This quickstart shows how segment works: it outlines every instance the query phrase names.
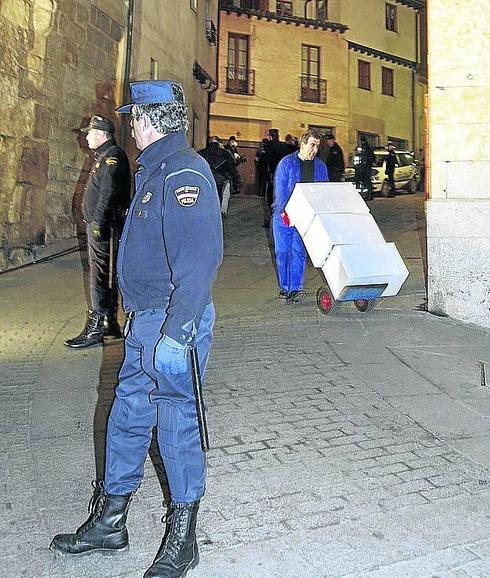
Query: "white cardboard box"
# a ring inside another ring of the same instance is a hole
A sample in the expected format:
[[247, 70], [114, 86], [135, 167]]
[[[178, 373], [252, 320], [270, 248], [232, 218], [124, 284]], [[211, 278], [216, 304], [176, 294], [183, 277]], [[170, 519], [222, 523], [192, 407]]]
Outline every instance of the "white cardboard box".
[[291, 224], [295, 226], [302, 238], [311, 224], [316, 214], [333, 213], [369, 214], [369, 208], [355, 188], [353, 183], [322, 183], [297, 183], [286, 206], [286, 211], [289, 217]]
[[322, 268], [324, 274], [334, 298], [338, 299], [342, 292], [347, 286], [389, 284], [380, 296], [383, 297], [392, 296], [397, 294], [409, 273], [394, 243], [378, 243], [374, 244], [354, 245], [335, 245]]
[[311, 224], [304, 235], [303, 240], [314, 267], [322, 267], [331, 251], [335, 245], [363, 244], [384, 243], [383, 236], [371, 214], [338, 214], [320, 213], [315, 216]]

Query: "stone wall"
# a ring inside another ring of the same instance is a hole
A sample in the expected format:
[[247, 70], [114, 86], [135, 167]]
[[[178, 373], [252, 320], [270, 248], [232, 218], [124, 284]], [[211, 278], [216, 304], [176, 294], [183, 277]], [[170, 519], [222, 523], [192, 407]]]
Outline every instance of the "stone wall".
[[427, 203], [428, 257], [428, 309], [433, 312], [490, 327], [490, 230], [488, 226], [490, 218], [490, 154], [488, 144], [488, 136], [490, 129], [490, 14], [487, 0], [454, 0], [449, 11], [445, 0], [432, 0], [429, 4], [429, 72], [430, 198]]
[[3, 0], [0, 6], [0, 100], [3, 106], [0, 121], [0, 149], [2, 160], [0, 176], [0, 271], [29, 261], [35, 246], [70, 237], [76, 233], [80, 195], [86, 175], [87, 150], [78, 130], [92, 114], [99, 113], [114, 117], [115, 91], [119, 88], [121, 76], [125, 11], [110, 1], [70, 0]]

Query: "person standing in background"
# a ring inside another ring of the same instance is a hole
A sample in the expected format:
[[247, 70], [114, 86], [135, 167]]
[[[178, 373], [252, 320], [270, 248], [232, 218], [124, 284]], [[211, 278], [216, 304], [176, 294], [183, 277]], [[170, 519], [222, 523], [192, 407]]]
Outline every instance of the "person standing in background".
[[83, 215], [86, 224], [89, 270], [90, 303], [85, 326], [79, 335], [64, 342], [65, 346], [74, 349], [80, 349], [103, 343], [104, 336], [121, 337], [121, 332], [116, 318], [117, 310], [117, 289], [111, 286], [110, 280], [111, 262], [111, 238], [119, 235], [119, 226], [130, 201], [130, 172], [128, 159], [124, 151], [116, 144], [114, 136], [114, 123], [108, 118], [96, 115], [91, 118], [87, 127], [80, 131], [85, 132], [88, 146], [94, 153], [94, 161], [85, 190], [83, 202]]
[[327, 156], [323, 159], [328, 169], [329, 179], [330, 182], [342, 182], [345, 168], [343, 152], [341, 148], [336, 141], [335, 137], [332, 133], [328, 133], [325, 137], [327, 146], [325, 150]]

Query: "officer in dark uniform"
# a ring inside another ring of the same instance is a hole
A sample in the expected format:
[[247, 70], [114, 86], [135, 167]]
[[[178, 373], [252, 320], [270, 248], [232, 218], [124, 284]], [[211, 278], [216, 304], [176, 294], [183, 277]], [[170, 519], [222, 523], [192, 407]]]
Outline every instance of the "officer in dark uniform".
[[395, 147], [392, 142], [388, 142], [386, 147], [388, 151], [388, 154], [386, 160], [385, 171], [389, 184], [390, 188], [390, 192], [389, 196], [395, 196], [396, 191], [394, 178], [394, 174], [396, 166], [396, 160]]
[[131, 113], [132, 134], [141, 153], [137, 161], [140, 166], [135, 175], [135, 193], [125, 223], [118, 254], [118, 280], [128, 318], [125, 328], [125, 354], [108, 423], [104, 482], [99, 485], [89, 519], [75, 533], [56, 535], [51, 544], [51, 550], [73, 555], [97, 551], [118, 552], [128, 547], [126, 519], [131, 497], [142, 481], [144, 464], [155, 426], [159, 448], [168, 480], [171, 498], [166, 517], [167, 525], [162, 544], [152, 565], [145, 574], [145, 578], [181, 578], [198, 563], [199, 556], [195, 531], [199, 502], [205, 491], [206, 459], [201, 445], [198, 416], [188, 355], [190, 347], [195, 347], [203, 376], [211, 345], [214, 316], [211, 289], [222, 258], [222, 229], [219, 201], [215, 182], [208, 163], [189, 146], [184, 135], [188, 127], [187, 109], [181, 84], [171, 80], [137, 81], [131, 84], [131, 103], [120, 108], [118, 112]]
[[322, 161], [323, 160], [327, 167], [330, 182], [342, 182], [345, 166], [343, 152], [339, 144], [336, 142], [335, 137], [331, 132], [325, 135], [326, 146], [321, 147], [318, 155]]
[[209, 136], [206, 148], [200, 150], [199, 153], [209, 164], [215, 180], [221, 205], [221, 213], [223, 217], [227, 217], [228, 205], [229, 205], [231, 184], [239, 179], [237, 166], [231, 154], [221, 146], [220, 139], [216, 136]]
[[90, 304], [85, 327], [79, 335], [64, 342], [65, 346], [78, 349], [102, 343], [104, 336], [121, 337], [120, 329], [116, 321], [117, 301], [116, 287], [111, 287], [110, 280], [111, 258], [111, 236], [118, 237], [123, 214], [130, 202], [130, 170], [126, 154], [116, 143], [114, 137], [114, 124], [110, 119], [96, 115], [91, 118], [88, 126], [80, 131], [86, 132], [86, 138], [89, 148], [94, 151], [94, 161], [85, 190], [83, 205], [83, 213], [87, 228], [88, 259], [89, 263]]
[[290, 153], [290, 147], [284, 142], [279, 140], [279, 130], [274, 128], [269, 129], [269, 141], [265, 148], [267, 161], [268, 175], [264, 204], [264, 220], [263, 227], [267, 229], [270, 225], [271, 214], [274, 195], [274, 176], [277, 166], [281, 159]]

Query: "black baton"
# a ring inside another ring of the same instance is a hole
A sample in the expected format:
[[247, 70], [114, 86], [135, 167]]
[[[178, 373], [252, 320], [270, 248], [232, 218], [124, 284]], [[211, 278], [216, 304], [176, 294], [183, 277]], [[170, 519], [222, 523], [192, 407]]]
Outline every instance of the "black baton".
[[190, 347], [190, 355], [192, 370], [193, 384], [198, 422], [202, 452], [208, 452], [209, 448], [209, 442], [208, 433], [202, 389], [202, 385], [199, 364], [197, 353], [195, 347]]

